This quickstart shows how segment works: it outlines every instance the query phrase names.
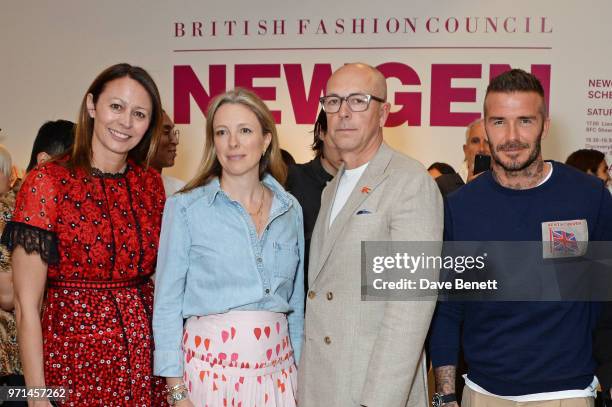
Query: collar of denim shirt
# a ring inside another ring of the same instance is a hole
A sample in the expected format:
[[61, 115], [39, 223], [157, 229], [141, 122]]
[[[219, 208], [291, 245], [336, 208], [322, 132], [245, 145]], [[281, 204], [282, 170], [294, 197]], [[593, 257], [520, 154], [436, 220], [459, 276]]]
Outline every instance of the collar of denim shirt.
[[[274, 177], [267, 173], [264, 176], [262, 181], [265, 186], [272, 190], [276, 199], [278, 199], [279, 205], [280, 206], [279, 210], [283, 212], [293, 205], [293, 200], [287, 191], [283, 187]], [[219, 178], [217, 177], [209, 182], [209, 188], [206, 188], [205, 197], [208, 206], [211, 206], [217, 197], [218, 193], [222, 191]]]

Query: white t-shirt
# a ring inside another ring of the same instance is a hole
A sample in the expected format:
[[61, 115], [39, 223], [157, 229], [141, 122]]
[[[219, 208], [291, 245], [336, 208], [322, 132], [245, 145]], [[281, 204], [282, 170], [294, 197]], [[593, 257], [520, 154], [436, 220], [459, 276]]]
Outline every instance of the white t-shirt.
[[553, 172], [553, 168], [554, 168], [552, 164], [548, 162], [545, 162], [545, 163], [550, 169], [549, 173], [547, 175], [544, 179], [540, 181], [537, 186], [543, 185], [546, 182], [551, 178]]
[[457, 172], [465, 183], [466, 183], [469, 181], [467, 180], [469, 171], [467, 162], [465, 159], [459, 166], [459, 171], [457, 171]]
[[329, 227], [331, 227], [334, 220], [345, 204], [360, 178], [368, 166], [369, 161], [361, 166], [350, 170], [346, 170], [342, 173], [331, 210]]
[[506, 400], [517, 402], [528, 402], [539, 401], [556, 400], [572, 398], [576, 398], [595, 397], [599, 383], [597, 377], [594, 376], [593, 380], [587, 388], [583, 389], [569, 390], [549, 392], [530, 394], [515, 396], [500, 396], [489, 392], [470, 380], [467, 375], [463, 375], [466, 385], [472, 390], [485, 395], [497, 397]]

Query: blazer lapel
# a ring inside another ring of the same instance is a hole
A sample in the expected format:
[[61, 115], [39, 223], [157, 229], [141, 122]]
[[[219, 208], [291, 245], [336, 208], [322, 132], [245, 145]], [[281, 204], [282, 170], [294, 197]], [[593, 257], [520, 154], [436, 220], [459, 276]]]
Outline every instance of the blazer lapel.
[[321, 264], [320, 260], [322, 251], [329, 232], [329, 220], [334, 199], [339, 183], [339, 181], [344, 171], [344, 165], [341, 165], [337, 173], [334, 177], [324, 189], [322, 193], [320, 210], [313, 230], [310, 251], [308, 276], [309, 274], [309, 285], [311, 285], [321, 269]]
[[331, 210], [341, 176], [343, 172], [339, 172], [332, 182], [329, 195], [325, 197], [325, 208], [320, 208], [326, 212], [320, 212], [315, 231], [321, 238], [318, 249], [316, 252], [318, 259], [316, 259], [316, 265], [312, 275], [312, 281], [315, 281], [323, 267], [329, 257], [337, 239], [342, 235], [343, 230], [357, 209], [386, 177], [388, 175], [385, 171], [391, 159], [393, 151], [383, 142], [380, 147], [378, 152], [370, 162], [364, 173], [351, 193], [345, 204], [338, 214], [330, 227], [328, 227]]

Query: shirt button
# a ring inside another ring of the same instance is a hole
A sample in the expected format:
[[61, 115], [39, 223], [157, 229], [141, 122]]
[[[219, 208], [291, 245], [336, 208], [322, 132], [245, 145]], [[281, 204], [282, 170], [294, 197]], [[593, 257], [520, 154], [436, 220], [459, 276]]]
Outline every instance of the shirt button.
[[332, 292], [328, 292], [326, 295], [327, 298], [330, 302], [333, 298], [333, 294]]
[[265, 293], [268, 294], [270, 293], [270, 289], [268, 287], [266, 290], [265, 288]]
[[331, 343], [331, 338], [329, 336], [325, 336], [324, 339], [325, 344], [330, 345]]
[[262, 258], [261, 257], [257, 257], [256, 261], [258, 262], [256, 263], [262, 263]]
[[311, 290], [308, 293], [308, 298], [310, 299], [314, 299], [316, 296], [315, 292]]

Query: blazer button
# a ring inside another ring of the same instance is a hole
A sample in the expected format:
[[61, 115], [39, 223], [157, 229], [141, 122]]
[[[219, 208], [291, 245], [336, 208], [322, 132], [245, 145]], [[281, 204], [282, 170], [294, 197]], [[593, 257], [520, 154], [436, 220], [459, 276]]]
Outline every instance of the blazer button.
[[308, 293], [308, 298], [310, 299], [314, 299], [316, 296], [315, 292], [311, 290]]
[[331, 338], [329, 336], [325, 336], [324, 339], [325, 344], [330, 345], [331, 343]]
[[328, 292], [326, 295], [327, 298], [330, 302], [333, 298], [333, 294], [332, 292]]

